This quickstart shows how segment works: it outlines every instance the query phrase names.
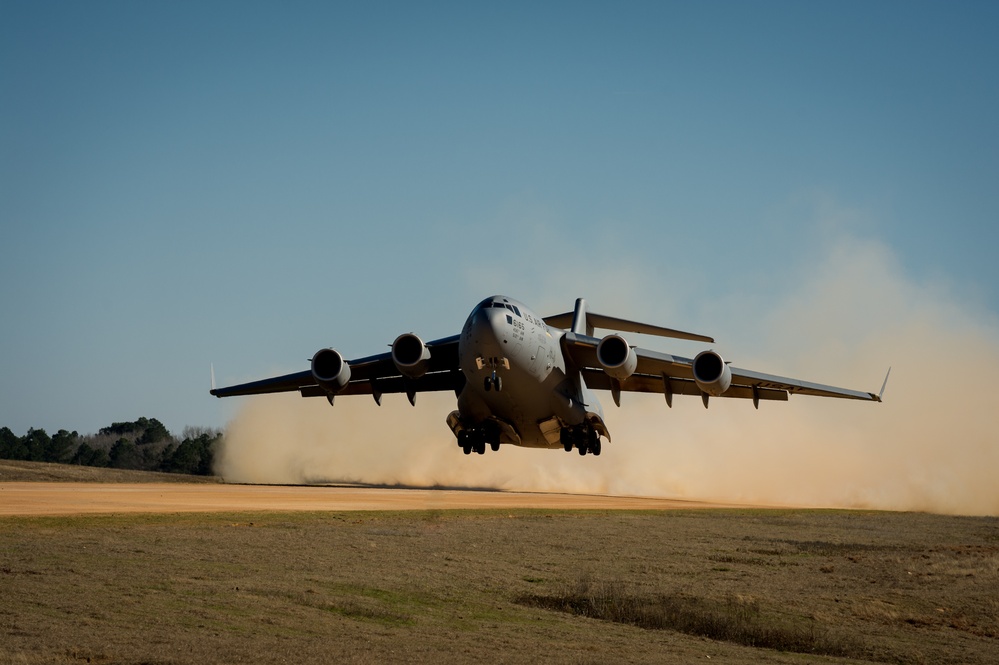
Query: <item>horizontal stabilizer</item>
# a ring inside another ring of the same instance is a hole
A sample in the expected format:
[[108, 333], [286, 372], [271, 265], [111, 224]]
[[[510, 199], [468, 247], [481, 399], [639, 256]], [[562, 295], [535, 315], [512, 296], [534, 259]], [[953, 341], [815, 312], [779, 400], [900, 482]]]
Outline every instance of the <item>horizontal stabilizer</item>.
[[[709, 343], [716, 341], [711, 337], [664, 327], [619, 318], [590, 312], [585, 312], [587, 333], [592, 335], [592, 330], [596, 328], [621, 332], [628, 332]], [[573, 323], [575, 312], [569, 312], [544, 318], [545, 324], [564, 329], [570, 329]]]

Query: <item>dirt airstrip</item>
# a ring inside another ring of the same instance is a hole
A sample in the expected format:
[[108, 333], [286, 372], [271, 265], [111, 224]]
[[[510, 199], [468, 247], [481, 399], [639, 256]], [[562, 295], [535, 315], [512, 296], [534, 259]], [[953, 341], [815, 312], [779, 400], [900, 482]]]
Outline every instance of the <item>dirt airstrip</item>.
[[58, 515], [112, 513], [169, 513], [241, 511], [328, 511], [495, 509], [531, 508], [558, 509], [648, 510], [683, 509], [720, 506], [704, 503], [653, 498], [458, 490], [312, 486], [257, 486], [210, 484], [187, 485], [175, 483], [106, 483], [0, 482], [0, 515]]

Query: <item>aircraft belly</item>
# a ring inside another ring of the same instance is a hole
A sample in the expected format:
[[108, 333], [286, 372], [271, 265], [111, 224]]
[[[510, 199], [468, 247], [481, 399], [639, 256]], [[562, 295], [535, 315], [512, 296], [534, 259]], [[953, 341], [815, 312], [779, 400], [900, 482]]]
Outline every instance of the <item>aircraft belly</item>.
[[547, 448], [559, 447], [547, 441], [538, 424], [550, 420], [554, 415], [552, 408], [554, 386], [559, 383], [553, 372], [546, 381], [515, 359], [510, 359], [509, 368], [502, 366], [495, 371], [501, 380], [501, 389], [497, 391], [492, 383], [487, 391], [485, 385], [493, 370], [487, 367], [480, 369], [476, 366], [469, 368], [462, 367], [468, 381], [458, 400], [458, 406], [461, 417], [477, 424], [494, 417], [512, 426], [521, 439], [516, 444], [526, 447]]

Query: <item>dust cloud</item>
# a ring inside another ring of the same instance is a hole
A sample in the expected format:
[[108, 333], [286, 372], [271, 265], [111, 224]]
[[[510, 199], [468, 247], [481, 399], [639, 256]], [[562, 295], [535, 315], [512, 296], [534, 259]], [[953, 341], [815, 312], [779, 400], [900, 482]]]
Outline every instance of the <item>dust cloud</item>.
[[[453, 394], [420, 394], [415, 408], [402, 396], [386, 395], [380, 408], [369, 397], [339, 398], [332, 410], [324, 399], [302, 399], [295, 394], [250, 399], [228, 427], [216, 469], [227, 481], [261, 483], [344, 481], [391, 485], [465, 487], [650, 496], [769, 505], [910, 510], [973, 515], [999, 515], [999, 436], [996, 432], [999, 397], [999, 323], [943, 283], [919, 283], [907, 277], [890, 251], [878, 243], [847, 238], [835, 242], [825, 256], [802, 272], [793, 289], [759, 311], [744, 312], [713, 331], [720, 343], [715, 348], [736, 366], [877, 392], [889, 365], [893, 366], [883, 404], [792, 396], [788, 403], [763, 402], [757, 412], [748, 401], [713, 399], [706, 411], [698, 398], [676, 397], [671, 411], [660, 396], [625, 394], [618, 410], [609, 398], [602, 400], [613, 439], [600, 457], [504, 447], [498, 453], [464, 456], [443, 421], [455, 404]], [[726, 349], [723, 338], [744, 327], [748, 337], [765, 341], [735, 353]], [[670, 340], [639, 341], [669, 351]]]

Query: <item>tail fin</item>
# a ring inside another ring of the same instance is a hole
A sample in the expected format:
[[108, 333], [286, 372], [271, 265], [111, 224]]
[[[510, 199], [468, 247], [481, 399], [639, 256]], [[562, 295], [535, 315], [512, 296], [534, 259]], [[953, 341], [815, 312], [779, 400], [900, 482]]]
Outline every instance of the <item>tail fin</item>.
[[584, 334], [591, 337], [593, 336], [594, 328], [587, 315], [586, 306], [586, 301], [582, 298], [577, 298], [575, 304], [571, 328], [571, 332], [578, 334]]

